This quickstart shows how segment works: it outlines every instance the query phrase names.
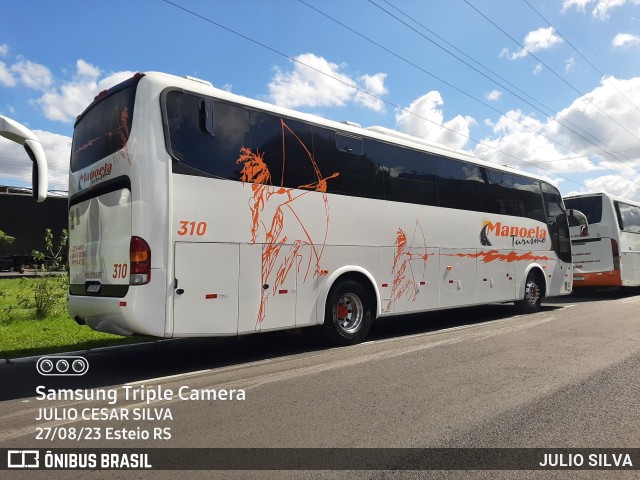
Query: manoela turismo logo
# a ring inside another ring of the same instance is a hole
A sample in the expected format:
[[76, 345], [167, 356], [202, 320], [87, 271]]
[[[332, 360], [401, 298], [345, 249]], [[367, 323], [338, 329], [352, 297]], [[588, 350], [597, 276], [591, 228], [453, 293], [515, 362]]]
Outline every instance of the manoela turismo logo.
[[480, 241], [483, 246], [492, 246], [491, 237], [510, 237], [512, 240], [511, 246], [518, 246], [542, 244], [547, 240], [547, 232], [546, 228], [534, 227], [520, 227], [503, 224], [499, 221], [494, 223], [485, 219], [482, 225], [480, 236]]

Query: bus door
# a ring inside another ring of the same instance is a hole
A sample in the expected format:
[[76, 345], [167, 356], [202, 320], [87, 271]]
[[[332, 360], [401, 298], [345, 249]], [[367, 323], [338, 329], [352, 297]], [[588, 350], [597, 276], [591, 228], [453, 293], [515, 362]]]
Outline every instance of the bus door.
[[175, 276], [173, 310], [174, 322], [173, 334], [178, 337], [188, 335], [236, 335], [238, 330], [239, 244], [219, 243], [198, 243], [176, 242], [174, 258], [175, 264]]

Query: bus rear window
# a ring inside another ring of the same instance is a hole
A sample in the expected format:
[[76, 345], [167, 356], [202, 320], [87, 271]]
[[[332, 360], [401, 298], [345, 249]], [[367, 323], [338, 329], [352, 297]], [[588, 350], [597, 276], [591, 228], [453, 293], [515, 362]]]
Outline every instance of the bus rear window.
[[130, 133], [137, 82], [137, 78], [135, 82], [128, 81], [121, 85], [125, 88], [114, 87], [114, 92], [99, 100], [87, 109], [75, 125], [70, 165], [72, 172], [78, 171], [91, 165], [120, 150], [125, 147]]
[[587, 197], [582, 197], [570, 198], [563, 200], [567, 209], [573, 209], [578, 210], [586, 215], [589, 224], [596, 224], [601, 222], [602, 218], [602, 214], [603, 196], [591, 196]]

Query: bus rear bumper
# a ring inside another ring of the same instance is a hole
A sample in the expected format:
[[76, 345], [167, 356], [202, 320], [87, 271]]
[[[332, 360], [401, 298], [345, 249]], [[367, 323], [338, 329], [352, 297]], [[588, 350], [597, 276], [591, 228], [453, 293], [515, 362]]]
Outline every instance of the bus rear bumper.
[[159, 337], [165, 337], [164, 324], [164, 311], [145, 311], [143, 315], [135, 311], [135, 298], [101, 298], [69, 295], [67, 307], [70, 315], [77, 323], [87, 325], [92, 329], [101, 332], [125, 336], [137, 334]]
[[573, 279], [573, 284], [574, 288], [605, 287], [622, 286], [621, 270], [613, 270], [611, 271], [588, 273], [584, 273], [574, 272]]

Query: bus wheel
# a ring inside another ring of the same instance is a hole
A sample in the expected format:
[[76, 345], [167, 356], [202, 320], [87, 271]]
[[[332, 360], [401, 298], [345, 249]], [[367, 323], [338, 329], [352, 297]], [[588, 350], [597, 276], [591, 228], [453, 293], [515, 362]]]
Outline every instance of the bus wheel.
[[534, 313], [540, 310], [542, 299], [544, 296], [544, 291], [540, 283], [539, 276], [534, 272], [530, 272], [527, 277], [525, 285], [525, 290], [524, 299], [514, 303], [519, 313]]
[[370, 300], [367, 293], [360, 283], [352, 280], [342, 280], [332, 287], [328, 297], [325, 309], [325, 318], [323, 326], [323, 332], [326, 339], [336, 345], [349, 345], [361, 342], [366, 336], [370, 328], [372, 319], [372, 309]]

